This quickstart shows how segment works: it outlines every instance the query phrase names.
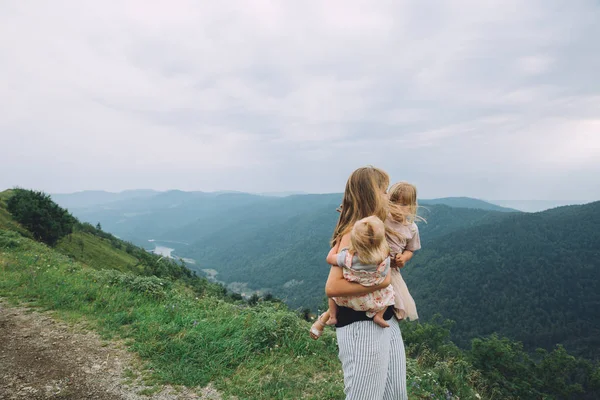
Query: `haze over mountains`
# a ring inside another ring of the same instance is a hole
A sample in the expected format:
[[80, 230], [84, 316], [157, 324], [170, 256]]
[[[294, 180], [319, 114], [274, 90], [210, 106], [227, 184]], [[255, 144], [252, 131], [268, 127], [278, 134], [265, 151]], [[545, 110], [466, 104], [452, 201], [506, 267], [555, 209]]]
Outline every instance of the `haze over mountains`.
[[[448, 197], [429, 200], [420, 200], [424, 204], [427, 202], [436, 204], [440, 203], [452, 206], [471, 208], [482, 208], [484, 209], [490, 205], [503, 207], [526, 212], [537, 212], [561, 206], [586, 204], [592, 201], [580, 200], [482, 200], [466, 197]], [[66, 207], [73, 208], [82, 208], [94, 206], [127, 199], [150, 197], [171, 191], [158, 191], [151, 189], [135, 189], [118, 192], [113, 192], [97, 190], [88, 190], [71, 193], [58, 193], [52, 194], [53, 199]], [[264, 196], [279, 197], [284, 197], [294, 195], [310, 194], [305, 192], [294, 191], [296, 192], [276, 192], [250, 193]], [[246, 193], [232, 190], [230, 191], [204, 192], [186, 192], [189, 193], [223, 194], [228, 193]], [[178, 190], [172, 190], [173, 193]]]
[[573, 205], [580, 205], [589, 203], [592, 201], [580, 200], [491, 200], [492, 203], [502, 206], [517, 209], [526, 212], [538, 212], [562, 206]]
[[[563, 207], [532, 214], [470, 198], [444, 198], [420, 201], [422, 216], [428, 221], [420, 225], [423, 248], [404, 270], [405, 278], [417, 302], [422, 319], [428, 320], [438, 313], [457, 322], [453, 332], [458, 343], [467, 343], [469, 338], [496, 332], [524, 342], [527, 348], [551, 347], [556, 343], [564, 343], [571, 352], [594, 358], [600, 357], [600, 320], [594, 307], [600, 304], [600, 237], [596, 228], [600, 223], [600, 203]], [[227, 285], [230, 290], [249, 295], [256, 291], [276, 295], [294, 308], [318, 309], [324, 302], [323, 288], [328, 271], [324, 259], [329, 247], [329, 239], [338, 217], [335, 208], [340, 204], [341, 194], [314, 194], [277, 197], [235, 192], [212, 193], [173, 191], [164, 192], [130, 191], [122, 193], [86, 192], [69, 195], [53, 195], [55, 200], [72, 211], [79, 218], [94, 224], [100, 222], [104, 230], [151, 250], [160, 246], [176, 257], [185, 257], [189, 267]]]

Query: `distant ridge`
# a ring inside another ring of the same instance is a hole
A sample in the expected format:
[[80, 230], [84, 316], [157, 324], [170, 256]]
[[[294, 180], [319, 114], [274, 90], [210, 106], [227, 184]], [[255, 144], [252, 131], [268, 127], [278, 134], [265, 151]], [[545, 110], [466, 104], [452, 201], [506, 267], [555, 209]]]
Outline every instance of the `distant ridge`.
[[[127, 190], [120, 192], [98, 191], [83, 191], [72, 193], [62, 193], [52, 194], [52, 198], [63, 207], [70, 208], [87, 208], [127, 200], [138, 199], [142, 202], [151, 198], [170, 198], [185, 199], [189, 200], [199, 196], [242, 195], [273, 197], [307, 196], [315, 194], [299, 191], [267, 192], [254, 193], [231, 190], [226, 190], [210, 192], [196, 191], [169, 190], [165, 191], [158, 191], [150, 189], [138, 189], [136, 190]], [[441, 204], [457, 208], [467, 208], [507, 212], [517, 212], [517, 209], [505, 207], [482, 200], [468, 197], [444, 197], [446, 198], [424, 199], [419, 200], [422, 205]], [[342, 193], [327, 193], [317, 195], [332, 196], [339, 196], [341, 202]]]
[[513, 208], [525, 212], [539, 212], [562, 206], [587, 204], [593, 202], [592, 200], [490, 200], [489, 202], [500, 206]]
[[445, 197], [447, 198], [425, 199], [418, 200], [422, 206], [423, 205], [441, 204], [456, 208], [466, 208], [487, 210], [505, 212], [519, 212], [519, 210], [500, 206], [486, 201], [468, 197]]
[[128, 190], [120, 192], [96, 191], [83, 191], [72, 193], [61, 193], [51, 194], [52, 199], [63, 207], [71, 209], [72, 208], [80, 208], [91, 207], [116, 201], [135, 198], [148, 198], [160, 193], [157, 191], [149, 189], [141, 189], [137, 190]]
[[282, 192], [267, 192], [255, 193], [262, 196], [281, 197], [286, 197], [294, 195], [306, 195], [311, 193], [299, 191], [284, 191]]

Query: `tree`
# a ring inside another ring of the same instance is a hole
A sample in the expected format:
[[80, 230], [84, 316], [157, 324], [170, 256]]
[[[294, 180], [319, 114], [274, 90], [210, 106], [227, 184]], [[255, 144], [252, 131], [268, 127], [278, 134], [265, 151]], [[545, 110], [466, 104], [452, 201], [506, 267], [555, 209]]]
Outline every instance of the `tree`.
[[11, 214], [15, 220], [32, 233], [35, 239], [51, 246], [55, 245], [61, 238], [71, 233], [74, 225], [77, 221], [68, 211], [62, 208], [52, 201], [50, 196], [40, 191], [36, 191], [20, 189], [15, 189], [13, 194], [9, 199], [7, 203], [7, 209]]
[[486, 338], [477, 338], [472, 340], [472, 346], [469, 355], [472, 365], [482, 373], [482, 378], [486, 383], [487, 387], [499, 398], [538, 398], [540, 394], [538, 389], [541, 385], [540, 379], [536, 374], [536, 365], [528, 354], [524, 352], [522, 343], [512, 341], [507, 338], [501, 338], [494, 334]]
[[255, 305], [259, 302], [260, 298], [258, 294], [257, 293], [253, 293], [253, 295], [249, 298], [248, 303], [250, 305]]
[[268, 294], [264, 295], [263, 300], [266, 301], [271, 301], [269, 302], [275, 301], [275, 300], [274, 296], [270, 293], [266, 293]]
[[102, 230], [102, 227], [99, 221], [96, 226], [96, 229], [100, 231]]
[[303, 308], [299, 311], [300, 317], [306, 321], [310, 321], [309, 322], [312, 320], [311, 316], [311, 312], [310, 308], [304, 307], [306, 308]]

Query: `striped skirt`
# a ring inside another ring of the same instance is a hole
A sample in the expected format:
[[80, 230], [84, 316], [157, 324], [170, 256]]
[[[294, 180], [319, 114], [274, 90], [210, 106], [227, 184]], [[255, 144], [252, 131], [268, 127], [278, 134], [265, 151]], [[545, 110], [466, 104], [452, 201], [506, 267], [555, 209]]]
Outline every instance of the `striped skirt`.
[[389, 320], [390, 328], [382, 328], [371, 321], [360, 321], [352, 323], [336, 330], [339, 349], [339, 356], [343, 369], [346, 400], [407, 400], [406, 381], [406, 363], [404, 346], [399, 326], [396, 318]]

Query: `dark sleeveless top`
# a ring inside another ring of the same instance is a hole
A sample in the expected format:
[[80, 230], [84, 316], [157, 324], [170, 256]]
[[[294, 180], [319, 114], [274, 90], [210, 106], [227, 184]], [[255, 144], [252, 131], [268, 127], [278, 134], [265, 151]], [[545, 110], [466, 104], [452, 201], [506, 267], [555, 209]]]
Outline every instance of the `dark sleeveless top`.
[[[347, 307], [337, 306], [337, 321], [336, 328], [340, 328], [348, 325], [354, 322], [361, 321], [370, 320], [371, 318], [367, 317], [366, 312], [362, 311], [357, 311]], [[383, 316], [386, 321], [390, 320], [394, 315], [394, 306], [388, 306]]]

